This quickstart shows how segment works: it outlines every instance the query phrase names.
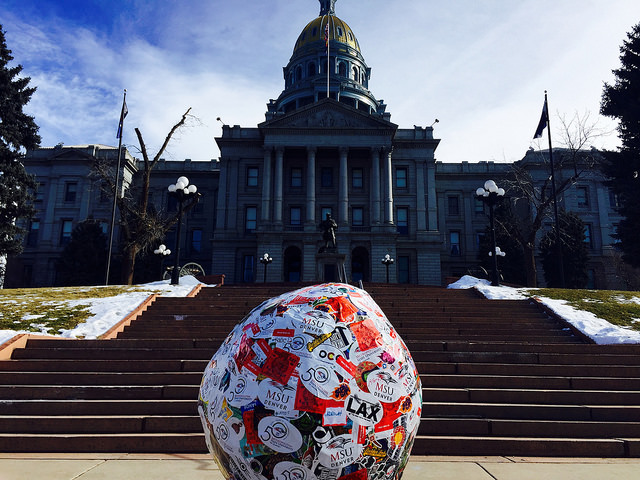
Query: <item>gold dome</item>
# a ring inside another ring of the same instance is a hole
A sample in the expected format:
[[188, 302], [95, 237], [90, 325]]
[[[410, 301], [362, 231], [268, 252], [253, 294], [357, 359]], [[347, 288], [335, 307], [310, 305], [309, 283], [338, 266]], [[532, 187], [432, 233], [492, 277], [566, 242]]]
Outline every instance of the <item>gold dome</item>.
[[353, 32], [346, 22], [333, 15], [323, 15], [309, 22], [303, 30], [297, 40], [294, 49], [294, 54], [300, 49], [308, 45], [318, 42], [324, 42], [324, 33], [327, 21], [329, 20], [329, 40], [339, 42], [345, 44], [361, 53], [359, 44]]

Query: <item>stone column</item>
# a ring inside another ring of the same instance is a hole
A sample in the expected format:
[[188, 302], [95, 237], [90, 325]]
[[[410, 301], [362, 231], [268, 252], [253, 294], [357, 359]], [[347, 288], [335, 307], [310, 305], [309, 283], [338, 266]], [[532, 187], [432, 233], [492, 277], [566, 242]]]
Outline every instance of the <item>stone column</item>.
[[393, 204], [393, 192], [392, 157], [392, 149], [388, 148], [383, 150], [384, 160], [384, 173], [385, 195], [385, 223], [390, 225], [394, 223]]
[[349, 202], [348, 197], [348, 148], [343, 147], [339, 149], [340, 160], [339, 191], [339, 224], [344, 225], [348, 225], [349, 222], [348, 207]]
[[431, 159], [427, 165], [427, 192], [428, 202], [427, 206], [428, 210], [428, 231], [438, 231], [438, 215], [436, 191], [435, 172], [435, 162]]
[[226, 225], [226, 220], [227, 188], [226, 190], [228, 173], [228, 160], [225, 158], [220, 158], [220, 176], [218, 190], [218, 197], [216, 219], [216, 231], [219, 232], [223, 231]]
[[265, 146], [264, 149], [264, 160], [262, 180], [263, 181], [262, 190], [262, 205], [261, 218], [263, 223], [269, 223], [271, 219], [271, 164], [272, 148]]
[[426, 231], [426, 213], [425, 190], [424, 162], [419, 158], [416, 162], [416, 168], [417, 186], [416, 190], [417, 196], [417, 203], [416, 207], [417, 219], [417, 231]]
[[276, 152], [275, 184], [274, 218], [275, 223], [280, 225], [282, 224], [283, 202], [283, 165], [284, 147], [277, 147]]
[[307, 204], [306, 223], [315, 226], [316, 221], [315, 219], [316, 197], [315, 186], [316, 188], [316, 147], [309, 146], [307, 149], [307, 183], [306, 187], [307, 191]]
[[380, 152], [379, 148], [371, 148], [371, 155], [371, 222], [373, 225], [377, 225], [381, 223], [381, 195], [380, 172]]

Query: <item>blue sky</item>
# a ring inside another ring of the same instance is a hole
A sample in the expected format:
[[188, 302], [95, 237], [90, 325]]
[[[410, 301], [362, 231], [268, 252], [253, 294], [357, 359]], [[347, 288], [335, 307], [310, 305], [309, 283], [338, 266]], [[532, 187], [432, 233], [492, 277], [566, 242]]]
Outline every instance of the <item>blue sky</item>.
[[[40, 127], [44, 146], [96, 143], [114, 145], [123, 89], [127, 89], [128, 114], [123, 140], [135, 154], [137, 143], [133, 128], [139, 127], [150, 150], [159, 147], [167, 132], [189, 106], [197, 118], [174, 140], [165, 156], [170, 159], [208, 160], [219, 156], [214, 137], [220, 134], [219, 116], [226, 123], [252, 127], [263, 121], [267, 102], [283, 90], [282, 67], [286, 65], [301, 29], [320, 12], [318, 0], [4, 0], [0, 5], [0, 20], [15, 58], [38, 89], [28, 107]], [[369, 87], [377, 99], [384, 99], [392, 121], [402, 128], [430, 125], [438, 117], [434, 135], [442, 140], [435, 157], [442, 162], [511, 161], [521, 158], [529, 147], [547, 147], [531, 140], [539, 118], [545, 90], [548, 90], [555, 145], [562, 144], [557, 115], [586, 114], [604, 130], [612, 130], [616, 125], [598, 115], [603, 82], [613, 80], [611, 70], [619, 66], [619, 48], [632, 26], [640, 21], [640, 1], [629, 0], [337, 0], [336, 14], [353, 28], [372, 73]], [[616, 133], [594, 140], [597, 147], [616, 147]]]

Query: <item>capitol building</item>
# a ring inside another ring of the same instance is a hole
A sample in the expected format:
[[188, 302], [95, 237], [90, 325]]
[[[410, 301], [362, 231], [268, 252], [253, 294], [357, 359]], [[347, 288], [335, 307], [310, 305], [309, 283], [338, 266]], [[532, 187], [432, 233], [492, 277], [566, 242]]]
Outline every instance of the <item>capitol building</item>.
[[[207, 162], [162, 160], [152, 174], [151, 200], [157, 210], [175, 209], [165, 187], [183, 174], [202, 192], [202, 202], [183, 220], [182, 259], [202, 264], [207, 274], [224, 274], [226, 283], [263, 282], [264, 269], [259, 260], [266, 252], [274, 259], [266, 271], [267, 282], [300, 282], [335, 281], [345, 275], [348, 282], [386, 282], [387, 269], [381, 261], [387, 254], [395, 260], [389, 272], [390, 282], [441, 285], [479, 266], [479, 246], [488, 224], [486, 207], [474, 193], [488, 179], [501, 180], [513, 165], [483, 161], [454, 163], [437, 162], [438, 145], [433, 126], [402, 127], [393, 123], [390, 108], [368, 88], [373, 69], [365, 62], [366, 45], [361, 46], [355, 33], [336, 11], [335, 0], [320, 0], [320, 12], [292, 40], [293, 52], [283, 71], [284, 90], [268, 101], [264, 122], [254, 126], [224, 125], [217, 141], [221, 158]], [[37, 217], [29, 224], [24, 253], [10, 261], [6, 286], [40, 286], [56, 284], [55, 260], [69, 239], [73, 226], [90, 217], [109, 224], [111, 204], [103, 196], [96, 179], [88, 175], [95, 158], [116, 158], [118, 148], [89, 144], [41, 148], [27, 153], [24, 164], [40, 185], [36, 201]], [[616, 283], [611, 258], [616, 246], [612, 236], [620, 219], [615, 203], [598, 170], [583, 176], [559, 198], [560, 207], [578, 214], [585, 224], [590, 257], [588, 267], [591, 286], [603, 289]], [[519, 163], [538, 179], [548, 177], [546, 152], [527, 151]], [[138, 161], [126, 151], [123, 190], [137, 184], [139, 172]], [[319, 224], [329, 216], [336, 222], [336, 247], [327, 252]], [[175, 232], [168, 232], [165, 244], [174, 249]]]

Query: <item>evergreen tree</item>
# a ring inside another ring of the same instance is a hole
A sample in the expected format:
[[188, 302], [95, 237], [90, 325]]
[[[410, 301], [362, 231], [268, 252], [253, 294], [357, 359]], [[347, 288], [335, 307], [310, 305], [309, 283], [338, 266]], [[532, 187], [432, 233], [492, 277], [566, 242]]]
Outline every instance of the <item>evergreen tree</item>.
[[620, 223], [617, 233], [623, 254], [623, 259], [634, 267], [640, 267], [640, 209], [640, 204], [637, 200], [637, 193], [640, 188], [640, 23], [631, 30], [621, 48], [621, 67], [613, 71], [616, 77], [614, 85], [605, 83], [602, 98], [601, 113], [619, 120], [618, 132], [622, 145], [619, 151], [607, 152], [604, 171], [611, 179], [609, 186], [618, 197], [620, 213], [625, 217]]
[[20, 253], [23, 247], [22, 242], [25, 230], [17, 225], [17, 219], [31, 219], [35, 212], [32, 195], [36, 187], [35, 179], [27, 173], [20, 159], [25, 150], [37, 147], [40, 141], [38, 130], [33, 117], [24, 113], [23, 108], [30, 100], [36, 89], [29, 86], [30, 77], [20, 77], [22, 66], [8, 67], [13, 58], [6, 44], [4, 32], [0, 24], [0, 256]]
[[66, 246], [57, 264], [59, 283], [63, 286], [75, 286], [98, 285], [104, 282], [106, 267], [107, 245], [107, 238], [98, 222], [94, 220], [87, 220], [77, 224], [72, 233], [70, 241]]
[[[588, 277], [587, 273], [588, 249], [585, 234], [585, 225], [578, 215], [572, 212], [560, 211], [559, 220], [561, 231], [562, 252], [565, 282], [565, 288], [583, 288], [587, 285]], [[544, 235], [540, 243], [540, 248], [545, 279], [548, 287], [560, 287], [560, 281], [556, 244], [557, 239], [555, 226]]]

